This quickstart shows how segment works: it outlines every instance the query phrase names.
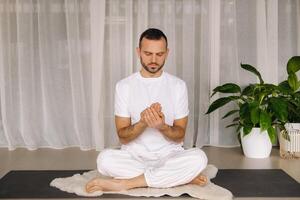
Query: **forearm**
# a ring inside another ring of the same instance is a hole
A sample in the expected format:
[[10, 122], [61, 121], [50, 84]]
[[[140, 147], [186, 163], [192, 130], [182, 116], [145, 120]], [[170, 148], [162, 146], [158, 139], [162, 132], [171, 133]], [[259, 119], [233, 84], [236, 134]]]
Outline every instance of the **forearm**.
[[119, 130], [118, 134], [120, 141], [122, 144], [126, 144], [130, 142], [139, 136], [146, 128], [147, 127], [146, 124], [143, 123], [139, 121], [135, 124], [131, 125], [127, 127], [125, 127]]
[[164, 124], [162, 128], [159, 129], [160, 132], [169, 139], [175, 142], [182, 142], [184, 138], [185, 134], [185, 130], [182, 128], [178, 126], [170, 126], [166, 124]]

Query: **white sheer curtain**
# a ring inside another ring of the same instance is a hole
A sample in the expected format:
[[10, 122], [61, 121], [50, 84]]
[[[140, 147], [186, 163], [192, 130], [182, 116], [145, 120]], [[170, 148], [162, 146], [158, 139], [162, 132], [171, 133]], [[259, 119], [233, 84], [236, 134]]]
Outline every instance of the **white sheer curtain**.
[[12, 148], [23, 146], [33, 149], [39, 147], [48, 146], [54, 148], [61, 148], [69, 146], [78, 146], [82, 149], [96, 148], [100, 149], [111, 146], [119, 146], [115, 130], [113, 111], [114, 87], [117, 81], [140, 69], [140, 64], [134, 51], [138, 43], [139, 36], [147, 27], [157, 27], [165, 32], [169, 41], [170, 54], [164, 70], [185, 80], [189, 91], [189, 123], [185, 141], [185, 147], [209, 145], [224, 146], [233, 146], [238, 144], [234, 128], [224, 128], [232, 119], [220, 120], [229, 108], [225, 108], [208, 116], [204, 115], [210, 102], [215, 99], [209, 99], [210, 92], [215, 86], [227, 82], [236, 82], [244, 85], [257, 79], [239, 68], [240, 62], [247, 63], [257, 66], [266, 81], [277, 83], [285, 78], [285, 66], [289, 57], [300, 54], [300, 0], [283, 1], [273, 0], [105, 0], [75, 0], [18, 0], [0, 0], [0, 93], [1, 112], [0, 121], [0, 146]]
[[[89, 1], [59, 0], [0, 0], [0, 42], [1, 110], [3, 129], [0, 135], [0, 145], [13, 149], [17, 147], [25, 147], [29, 149], [34, 149], [41, 147], [62, 148], [72, 146], [79, 146], [83, 149], [89, 149], [96, 146], [101, 146], [101, 140], [95, 140], [100, 133], [100, 128], [94, 125], [97, 113], [93, 112], [93, 107], [97, 107], [97, 103], [93, 102], [98, 99], [91, 90], [101, 89], [93, 85], [100, 85], [92, 75], [98, 71], [94, 66], [98, 59], [91, 59], [91, 49], [98, 49], [91, 44], [91, 30], [97, 32], [96, 28], [91, 29], [91, 16], [94, 17]], [[92, 2], [99, 8], [104, 7], [104, 1]], [[93, 21], [94, 25], [101, 26], [99, 18], [97, 23]], [[104, 16], [102, 22], [104, 27]], [[103, 67], [98, 64], [98, 68]]]
[[[140, 69], [139, 61], [133, 53], [138, 41], [139, 34], [147, 27], [157, 27], [161, 29], [167, 34], [169, 41], [170, 54], [165, 67], [166, 71], [178, 76], [187, 82], [189, 93], [189, 105], [190, 109], [189, 122], [185, 143], [185, 147], [206, 145], [227, 146], [233, 146], [238, 144], [234, 128], [225, 128], [232, 119], [221, 120], [222, 116], [228, 111], [229, 107], [223, 109], [208, 116], [204, 115], [210, 102], [216, 98], [210, 100], [209, 93], [215, 86], [228, 82], [235, 82], [245, 85], [251, 82], [255, 82], [256, 78], [250, 74], [240, 69], [240, 62], [252, 64], [260, 70], [265, 80], [273, 83], [277, 83], [285, 78], [285, 66], [288, 58], [294, 55], [299, 55], [300, 17], [299, 1], [258, 0], [254, 1], [244, 0], [186, 0], [182, 1], [164, 0], [135, 1], [131, 0], [124, 1], [108, 0], [106, 4], [106, 14], [107, 18], [105, 39], [106, 39], [105, 47], [110, 50], [105, 52], [105, 66], [110, 66], [108, 70], [109, 78], [106, 83], [112, 87], [111, 92], [107, 97], [109, 102], [113, 102], [113, 85], [120, 79]], [[113, 104], [111, 104], [106, 113], [113, 113]], [[113, 124], [110, 124], [110, 131], [113, 131]], [[107, 125], [112, 120], [108, 118]]]

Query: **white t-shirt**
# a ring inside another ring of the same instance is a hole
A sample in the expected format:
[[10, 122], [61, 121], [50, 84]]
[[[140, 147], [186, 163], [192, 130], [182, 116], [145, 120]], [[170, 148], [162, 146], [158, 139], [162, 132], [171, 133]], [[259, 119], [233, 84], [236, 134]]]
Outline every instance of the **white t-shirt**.
[[[156, 78], [145, 78], [141, 76], [140, 72], [136, 72], [130, 76], [118, 82], [116, 86], [115, 95], [115, 115], [121, 117], [131, 117], [131, 124], [137, 123], [140, 119], [140, 113], [152, 104], [156, 102], [160, 103], [162, 107], [162, 111], [165, 116], [165, 123], [171, 126], [173, 125], [174, 120], [183, 118], [187, 116], [189, 112], [188, 107], [188, 97], [186, 85], [184, 81], [176, 77], [165, 72], [163, 72], [161, 76]], [[130, 148], [138, 151], [155, 152], [160, 152], [165, 149], [169, 149], [173, 147], [177, 148], [179, 145], [181, 149], [182, 144], [175, 143], [167, 138], [160, 132], [156, 129], [150, 128], [146, 128], [144, 132], [134, 140], [127, 144], [121, 147], [126, 149]]]

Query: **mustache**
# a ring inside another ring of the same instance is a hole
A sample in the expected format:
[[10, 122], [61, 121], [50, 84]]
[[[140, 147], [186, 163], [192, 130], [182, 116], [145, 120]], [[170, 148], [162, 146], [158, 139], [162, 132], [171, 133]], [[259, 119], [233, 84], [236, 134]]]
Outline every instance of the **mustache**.
[[147, 65], [158, 65], [158, 63], [150, 63]]

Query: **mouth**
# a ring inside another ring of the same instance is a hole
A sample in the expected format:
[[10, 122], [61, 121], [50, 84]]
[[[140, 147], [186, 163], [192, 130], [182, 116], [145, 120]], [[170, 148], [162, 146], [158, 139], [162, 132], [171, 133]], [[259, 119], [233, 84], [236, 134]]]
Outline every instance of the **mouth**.
[[149, 64], [149, 65], [152, 69], [154, 66], [158, 66], [158, 64], [154, 64], [156, 63], [152, 64]]

